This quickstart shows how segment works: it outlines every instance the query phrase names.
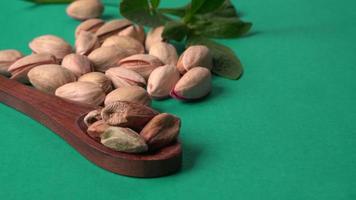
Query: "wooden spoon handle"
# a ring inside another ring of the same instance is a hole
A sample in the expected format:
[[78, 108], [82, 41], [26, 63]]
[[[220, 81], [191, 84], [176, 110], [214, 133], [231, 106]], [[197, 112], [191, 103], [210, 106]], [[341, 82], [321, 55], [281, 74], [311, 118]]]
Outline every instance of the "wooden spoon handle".
[[[61, 99], [53, 95], [44, 93], [34, 89], [30, 87], [15, 81], [6, 78], [0, 75], [0, 101], [32, 117], [41, 122], [50, 120], [55, 121], [60, 124], [67, 125], [67, 122], [73, 123], [81, 114], [84, 114], [96, 108], [93, 106], [78, 104]], [[45, 116], [46, 119], [41, 119]]]

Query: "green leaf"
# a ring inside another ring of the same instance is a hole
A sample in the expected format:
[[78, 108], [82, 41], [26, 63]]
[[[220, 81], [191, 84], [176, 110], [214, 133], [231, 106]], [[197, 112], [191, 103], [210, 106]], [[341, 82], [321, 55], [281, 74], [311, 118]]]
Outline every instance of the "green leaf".
[[186, 6], [175, 8], [158, 8], [158, 11], [163, 13], [177, 16], [181, 17], [185, 16], [186, 13], [188, 8], [190, 8], [190, 4], [187, 4]]
[[241, 63], [239, 59], [236, 57], [234, 52], [229, 48], [207, 38], [201, 37], [190, 37], [187, 41], [187, 46], [196, 45], [200, 44], [201, 45], [206, 45], [211, 51], [213, 55], [214, 62], [214, 66], [212, 70], [212, 72], [220, 76], [230, 79], [238, 79], [241, 75], [243, 71], [243, 68]]
[[25, 1], [38, 4], [53, 4], [70, 3], [75, 0], [22, 0]]
[[222, 17], [238, 17], [238, 14], [234, 6], [231, 2], [230, 0], [226, 0], [220, 8], [210, 13], [205, 14], [208, 15], [211, 17], [217, 16]]
[[204, 17], [197, 20], [195, 20], [197, 24], [195, 28], [195, 34], [198, 35], [216, 38], [234, 38], [239, 37], [247, 33], [251, 29], [252, 25], [252, 23], [246, 22], [241, 21], [239, 18], [233, 17], [235, 18], [216, 17], [210, 18], [212, 17]]
[[148, 0], [122, 0], [120, 4], [120, 9], [121, 15], [130, 20], [138, 24], [147, 26], [156, 27], [162, 25], [164, 25], [168, 20], [169, 22], [169, 18], [163, 15], [151, 6]]
[[200, 13], [206, 13], [211, 12], [221, 7], [225, 1], [226, 0], [192, 0], [190, 11], [191, 14]]
[[154, 9], [158, 8], [159, 4], [160, 4], [160, 0], [150, 0], [151, 4]]
[[186, 36], [188, 32], [188, 29], [184, 23], [176, 21], [171, 21], [167, 23], [166, 24], [164, 30], [162, 34], [163, 38], [168, 39], [172, 39], [178, 41], [179, 41], [183, 40]]

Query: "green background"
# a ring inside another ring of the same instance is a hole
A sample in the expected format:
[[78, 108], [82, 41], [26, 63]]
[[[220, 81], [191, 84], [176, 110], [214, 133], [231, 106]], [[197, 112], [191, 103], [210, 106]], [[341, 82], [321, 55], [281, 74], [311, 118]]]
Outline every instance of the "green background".
[[[32, 119], [0, 103], [0, 199], [194, 199], [318, 199], [356, 199], [356, 19], [356, 0], [240, 0], [234, 2], [244, 19], [254, 23], [252, 34], [242, 39], [221, 41], [233, 49], [245, 65], [245, 73], [239, 81], [233, 81], [215, 77], [213, 81], [213, 92], [206, 100], [194, 103], [183, 103], [172, 100], [153, 103], [155, 107], [178, 115], [183, 121], [181, 136], [184, 146], [184, 166], [181, 172], [167, 177], [151, 179], [139, 179], [117, 175], [106, 171], [89, 162], [57, 135]], [[73, 31], [79, 22], [71, 19], [65, 15], [65, 5], [36, 6], [17, 0], [0, 0], [0, 49], [15, 48], [29, 54], [27, 44], [33, 37], [49, 33], [58, 35], [73, 43]], [[112, 0], [106, 8], [104, 19], [118, 17], [116, 1]], [[165, 6], [175, 6], [185, 3], [180, 1], [162, 0]]]

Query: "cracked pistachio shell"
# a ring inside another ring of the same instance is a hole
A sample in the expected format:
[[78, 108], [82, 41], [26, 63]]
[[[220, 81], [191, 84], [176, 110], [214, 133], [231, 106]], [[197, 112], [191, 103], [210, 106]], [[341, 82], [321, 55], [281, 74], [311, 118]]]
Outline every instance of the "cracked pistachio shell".
[[60, 87], [55, 91], [55, 95], [64, 99], [65, 99], [76, 102], [90, 105], [94, 105], [96, 106], [102, 104], [105, 98], [105, 94], [99, 86], [93, 83], [87, 82], [73, 82], [64, 85]]
[[147, 80], [151, 72], [156, 68], [163, 65], [163, 63], [156, 57], [151, 55], [145, 54], [137, 54], [123, 59], [119, 62], [119, 66], [122, 67], [132, 70], [138, 73]]
[[169, 97], [171, 91], [179, 80], [180, 78], [180, 74], [174, 65], [167, 65], [163, 66], [160, 66], [153, 70], [149, 77], [147, 87], [147, 91], [149, 95], [153, 98], [160, 99], [164, 98]]
[[84, 21], [78, 25], [75, 31], [75, 37], [79, 36], [79, 34], [82, 30], [83, 31], [89, 32], [94, 34], [100, 27], [104, 25], [104, 20], [95, 18], [91, 19], [89, 19]]
[[157, 43], [164, 41], [163, 37], [162, 39], [162, 35], [164, 28], [164, 26], [159, 26], [159, 27], [151, 29], [147, 34], [145, 42], [145, 47], [148, 52], [152, 46]]
[[132, 22], [126, 19], [115, 19], [117, 20], [112, 20], [107, 22], [96, 31], [96, 34], [98, 38], [101, 43], [107, 38], [113, 35], [115, 35], [119, 33], [122, 30], [132, 25]]
[[12, 49], [7, 49], [9, 50], [0, 50], [0, 74], [7, 76], [8, 76], [12, 75], [8, 72], [9, 67], [18, 60], [23, 57], [23, 55], [20, 51]]
[[171, 96], [178, 99], [183, 100], [192, 100], [201, 98], [205, 96], [210, 92], [211, 88], [211, 75], [210, 71], [206, 68], [200, 67], [194, 67], [182, 76], [182, 77], [177, 83], [171, 93]]
[[114, 102], [119, 101], [124, 101], [137, 103], [142, 104], [148, 106], [150, 106], [151, 102], [151, 99], [146, 90], [141, 87], [137, 86], [129, 86], [127, 87], [121, 87], [114, 90], [107, 95], [104, 102], [105, 105], [108, 105]]
[[85, 74], [80, 77], [79, 77], [78, 81], [83, 82], [90, 82], [98, 85], [105, 93], [109, 93], [112, 89], [112, 83], [110, 79], [103, 73], [99, 72], [91, 72], [86, 74]]
[[84, 74], [88, 73], [92, 71], [92, 66], [89, 60], [86, 56], [77, 54], [69, 54], [63, 58], [61, 65], [71, 71], [78, 77], [79, 77]]
[[155, 44], [150, 48], [149, 53], [149, 54], [155, 56], [161, 60], [163, 64], [176, 65], [178, 60], [178, 55], [176, 49], [173, 45], [164, 42], [160, 42]]
[[173, 115], [165, 113], [160, 113], [162, 114], [157, 115], [149, 122], [147, 124], [142, 130], [140, 134], [144, 139], [148, 145], [149, 149], [158, 149], [169, 145], [176, 140], [179, 134], [181, 124], [181, 120], [177, 117]]
[[45, 64], [47, 65], [42, 65], [32, 68], [28, 73], [28, 77], [30, 82], [35, 88], [39, 90], [47, 93], [54, 94], [55, 90], [59, 87], [67, 83], [73, 82], [76, 81], [76, 76], [69, 70], [59, 65], [55, 64]]
[[63, 59], [66, 55], [72, 53], [72, 48], [66, 41], [59, 37], [52, 35], [45, 35], [37, 37], [30, 42], [29, 46], [32, 51], [37, 54], [42, 53], [46, 53], [50, 54], [54, 56], [59, 60]]
[[141, 130], [153, 117], [159, 113], [151, 108], [142, 104], [130, 102], [120, 101], [116, 101], [112, 103], [107, 105], [106, 105], [101, 114], [104, 121], [110, 125], [131, 128], [135, 130]]
[[144, 47], [140, 42], [133, 38], [126, 36], [121, 36], [115, 35], [106, 39], [102, 45], [102, 47], [109, 46], [116, 46], [120, 48], [125, 49], [131, 55], [144, 53]]
[[141, 43], [142, 44], [144, 44], [145, 39], [145, 35], [144, 28], [142, 26], [136, 25], [132, 25], [124, 29], [117, 34], [120, 36], [127, 36], [135, 39]]
[[119, 61], [125, 58], [129, 55], [127, 51], [123, 49], [116, 46], [109, 46], [107, 47], [101, 47], [96, 49], [89, 54], [88, 57], [94, 66], [96, 72], [97, 71], [104, 72], [110, 68], [118, 65]]
[[85, 31], [81, 31], [77, 37], [75, 41], [75, 45], [76, 53], [82, 55], [87, 55], [93, 51], [95, 49], [99, 48], [100, 46], [100, 44], [96, 35], [90, 32]]
[[54, 56], [53, 56], [49, 54], [32, 54], [21, 58], [12, 64], [8, 69], [8, 71], [12, 74], [11, 79], [17, 80], [26, 83], [28, 83], [28, 77], [27, 75], [30, 70], [35, 67], [40, 65], [49, 64], [56, 64], [57, 62]]
[[92, 18], [96, 18], [101, 16], [104, 10], [104, 7], [100, 0], [76, 0], [69, 4], [66, 10], [66, 11], [68, 15], [69, 16], [75, 19], [82, 20], [84, 20]]
[[99, 120], [95, 122], [88, 127], [87, 132], [90, 137], [96, 140], [100, 140], [100, 136], [106, 131], [106, 129], [110, 128], [112, 126], [110, 126], [102, 120]]
[[140, 153], [144, 152], [148, 150], [148, 148], [144, 140], [139, 134], [132, 130], [128, 128], [114, 127], [110, 127], [100, 136], [101, 138], [101, 142], [103, 145], [116, 151], [131, 153]]
[[196, 46], [191, 46], [183, 52], [183, 53], [180, 57], [177, 64], [177, 68], [180, 72], [182, 74], [186, 73], [188, 71], [193, 68], [198, 66], [207, 68], [207, 69], [211, 70], [213, 66], [213, 59], [212, 55], [210, 51], [206, 46], [200, 45], [194, 45]]
[[105, 73], [105, 75], [110, 78], [115, 88], [117, 88], [129, 86], [136, 86], [145, 87], [146, 85], [146, 81], [141, 75], [134, 71], [123, 67], [115, 67], [108, 69]]
[[102, 120], [101, 113], [102, 108], [98, 108], [98, 109], [90, 111], [84, 118], [84, 121], [85, 125], [89, 127], [92, 124], [97, 121]]

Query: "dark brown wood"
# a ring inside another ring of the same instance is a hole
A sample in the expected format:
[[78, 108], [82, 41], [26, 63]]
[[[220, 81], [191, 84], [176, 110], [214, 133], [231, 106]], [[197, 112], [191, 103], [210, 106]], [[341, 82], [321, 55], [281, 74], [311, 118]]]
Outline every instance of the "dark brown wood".
[[105, 169], [119, 174], [136, 177], [157, 177], [171, 174], [177, 171], [181, 168], [182, 156], [181, 146], [179, 142], [173, 144], [154, 153], [140, 154], [132, 154], [117, 152], [106, 147], [88, 136], [85, 131], [86, 127], [83, 121], [84, 115], [96, 107], [79, 104], [72, 102], [66, 101], [55, 96], [41, 92], [35, 89], [4, 77], [0, 75], [0, 101], [22, 112], [43, 124], [59, 135], [85, 157], [97, 165]]

